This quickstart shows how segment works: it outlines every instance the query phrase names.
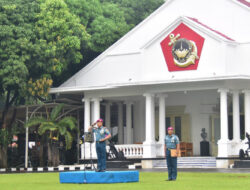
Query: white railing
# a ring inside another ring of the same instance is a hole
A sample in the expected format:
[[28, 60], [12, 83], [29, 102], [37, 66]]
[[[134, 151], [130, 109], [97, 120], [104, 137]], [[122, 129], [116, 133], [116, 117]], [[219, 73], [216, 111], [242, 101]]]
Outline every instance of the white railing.
[[[142, 158], [143, 156], [143, 145], [141, 144], [124, 144], [120, 145], [115, 145], [116, 148], [118, 152], [121, 151], [123, 152], [125, 157], [128, 158]], [[90, 154], [90, 145], [89, 143], [85, 143], [85, 146], [82, 143], [81, 148], [81, 159], [90, 159], [90, 157], [93, 157], [91, 158], [96, 159], [97, 157], [95, 147], [95, 143], [91, 144], [92, 150]], [[109, 147], [107, 144], [106, 149], [108, 153], [109, 151]], [[85, 147], [85, 151], [84, 152], [84, 147]], [[90, 156], [91, 154], [92, 156]]]
[[[121, 151], [123, 152], [125, 157], [128, 158], [143, 158], [143, 156], [148, 156], [144, 154], [144, 150], [146, 150], [143, 144], [121, 144], [119, 145], [115, 145], [116, 148], [118, 152]], [[81, 159], [85, 159], [84, 158], [88, 159], [91, 157], [94, 159], [98, 158], [97, 157], [95, 147], [95, 143], [91, 144], [92, 151], [90, 151], [90, 145], [89, 143], [85, 143], [85, 152], [84, 150], [84, 146], [82, 143], [81, 148]], [[164, 144], [157, 143], [153, 145], [156, 151], [156, 157], [163, 157], [164, 155]], [[108, 153], [110, 148], [108, 144], [106, 147]], [[149, 157], [150, 158], [151, 158], [150, 154]]]
[[[121, 151], [123, 152], [125, 157], [128, 158], [142, 158], [143, 156], [143, 145], [141, 144], [124, 144], [120, 145], [115, 145], [116, 148], [118, 152]], [[109, 148], [108, 145], [107, 147]]]

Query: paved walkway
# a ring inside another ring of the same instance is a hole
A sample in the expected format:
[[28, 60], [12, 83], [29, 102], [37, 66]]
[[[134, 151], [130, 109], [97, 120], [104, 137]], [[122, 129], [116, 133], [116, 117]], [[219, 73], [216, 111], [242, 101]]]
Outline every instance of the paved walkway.
[[[250, 173], [250, 169], [249, 168], [247, 169], [225, 169], [209, 168], [181, 168], [177, 170], [179, 171], [177, 172], [193, 172], [210, 173]], [[167, 169], [165, 168], [155, 168], [153, 169], [141, 169], [138, 171], [143, 172], [167, 172]]]

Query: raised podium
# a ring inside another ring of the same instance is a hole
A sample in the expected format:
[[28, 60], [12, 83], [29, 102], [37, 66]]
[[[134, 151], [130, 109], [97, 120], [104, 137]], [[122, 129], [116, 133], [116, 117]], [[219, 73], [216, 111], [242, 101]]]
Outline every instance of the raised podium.
[[104, 172], [86, 171], [78, 171], [76, 172], [60, 172], [59, 176], [60, 182], [61, 183], [67, 183], [86, 184], [91, 184], [110, 183], [119, 183], [138, 182], [139, 180], [139, 172], [137, 171], [108, 171]]

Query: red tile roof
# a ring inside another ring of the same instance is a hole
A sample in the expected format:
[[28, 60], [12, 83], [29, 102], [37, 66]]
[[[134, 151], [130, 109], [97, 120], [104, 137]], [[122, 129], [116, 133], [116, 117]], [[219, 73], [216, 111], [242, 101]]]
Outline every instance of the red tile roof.
[[232, 41], [236, 41], [235, 40], [220, 32], [214, 29], [213, 29], [210, 27], [200, 22], [198, 19], [190, 17], [186, 17], [189, 19], [197, 23], [210, 30], [223, 37], [228, 40]]
[[249, 7], [250, 7], [250, 1], [244, 0], [236, 0], [239, 2]]

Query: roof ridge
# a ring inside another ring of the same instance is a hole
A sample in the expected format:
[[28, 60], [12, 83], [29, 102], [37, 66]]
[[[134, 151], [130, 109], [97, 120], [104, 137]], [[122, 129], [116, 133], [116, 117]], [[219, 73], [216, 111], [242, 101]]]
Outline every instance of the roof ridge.
[[231, 41], [235, 42], [235, 40], [226, 35], [222, 33], [217, 30], [216, 30], [201, 22], [196, 18], [186, 16], [188, 17], [185, 17], [197, 23], [198, 24], [199, 24], [204, 27], [212, 31], [213, 32], [214, 32], [219, 35], [228, 40]]
[[240, 3], [241, 3], [250, 8], [250, 0], [236, 0]]

